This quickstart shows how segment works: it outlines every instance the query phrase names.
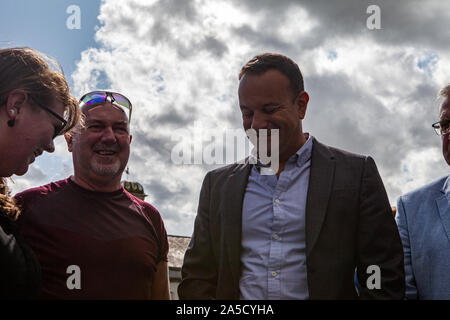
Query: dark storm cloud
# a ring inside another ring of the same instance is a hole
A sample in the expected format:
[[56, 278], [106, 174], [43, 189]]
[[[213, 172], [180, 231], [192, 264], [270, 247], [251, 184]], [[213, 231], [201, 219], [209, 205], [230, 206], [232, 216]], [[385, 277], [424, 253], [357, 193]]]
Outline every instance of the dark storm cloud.
[[166, 204], [166, 202], [174, 202], [174, 200], [179, 199], [181, 202], [179, 195], [187, 194], [191, 191], [185, 186], [184, 186], [176, 190], [171, 190], [166, 186], [155, 179], [146, 185], [149, 187], [145, 190], [149, 190], [152, 196], [157, 202], [162, 204]]
[[[161, 136], [160, 134], [156, 135], [156, 133], [152, 135], [152, 131], [157, 132], [157, 131], [145, 129], [145, 131], [140, 128], [133, 132], [133, 142], [131, 146], [131, 151], [134, 157], [140, 157], [145, 162], [150, 158], [158, 161], [162, 161], [166, 162], [171, 160], [171, 151], [177, 142], [171, 140], [170, 136]], [[143, 157], [146, 153], [149, 157]], [[136, 146], [134, 150], [134, 146]], [[135, 159], [138, 160], [139, 158]]]
[[150, 122], [162, 127], [166, 126], [178, 128], [182, 127], [186, 127], [195, 120], [196, 116], [195, 115], [196, 109], [185, 105], [183, 108], [183, 112], [175, 109], [176, 108], [169, 107], [165, 109], [163, 114], [155, 116]]
[[247, 25], [243, 25], [243, 26], [232, 28], [233, 35], [241, 39], [247, 43], [254, 47], [261, 48], [266, 48], [261, 51], [271, 51], [276, 48], [278, 52], [284, 52], [289, 51], [290, 47], [295, 46], [295, 44], [291, 42], [285, 42], [280, 39], [279, 34], [270, 30], [270, 29], [266, 32], [259, 29], [255, 29]]
[[[408, 113], [407, 117], [395, 106], [391, 106], [391, 111], [364, 88], [359, 86], [346, 76], [342, 74], [314, 76], [305, 79], [311, 97], [304, 123], [304, 127], [321, 141], [353, 152], [372, 156], [380, 167], [385, 178], [399, 173], [404, 156], [411, 150], [419, 150], [436, 144], [436, 138], [432, 133], [430, 124], [435, 116], [433, 112], [435, 107], [429, 103], [434, 100], [435, 90], [432, 86], [424, 84], [419, 85], [407, 93], [397, 92], [399, 100], [402, 104], [408, 104]], [[391, 193], [398, 194], [400, 186], [392, 186], [390, 188]]]
[[227, 45], [223, 42], [212, 36], [208, 36], [199, 43], [200, 48], [210, 52], [214, 55], [220, 58], [221, 57], [226, 53], [227, 53], [228, 49]]
[[[378, 41], [392, 45], [418, 45], [435, 49], [446, 50], [450, 49], [450, 32], [445, 23], [450, 18], [450, 13], [444, 2], [436, 0], [427, 1], [413, 0], [394, 1], [380, 0], [376, 1], [368, 0], [347, 0], [339, 1], [311, 0], [307, 1], [283, 0], [276, 1], [266, 0], [251, 0], [249, 1], [239, 1], [239, 5], [244, 6], [248, 11], [271, 16], [269, 20], [263, 19], [263, 25], [268, 21], [272, 24], [282, 23], [283, 19], [291, 8], [297, 6], [305, 9], [312, 19], [318, 19], [318, 24], [305, 39], [307, 41], [301, 44], [309, 49], [312, 44], [318, 45], [329, 39], [363, 35], [373, 37]], [[381, 16], [381, 30], [375, 31], [369, 31], [366, 27], [366, 21], [371, 14], [366, 11], [370, 5], [379, 5]], [[298, 27], [301, 31], [303, 21], [299, 20]], [[262, 30], [254, 30], [258, 33]]]

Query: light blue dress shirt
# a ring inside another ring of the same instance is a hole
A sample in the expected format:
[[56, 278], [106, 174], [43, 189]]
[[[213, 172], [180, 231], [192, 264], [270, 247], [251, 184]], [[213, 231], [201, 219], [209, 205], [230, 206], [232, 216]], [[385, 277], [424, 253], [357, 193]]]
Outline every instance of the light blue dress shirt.
[[310, 172], [312, 145], [312, 139], [310, 135], [307, 141], [288, 161], [278, 180], [276, 175], [261, 175], [256, 166], [252, 168], [244, 196], [242, 218], [242, 251], [241, 255], [242, 271], [239, 285], [241, 299], [258, 299], [265, 300], [288, 299], [308, 299], [309, 295], [307, 282], [305, 230], [305, 211]]

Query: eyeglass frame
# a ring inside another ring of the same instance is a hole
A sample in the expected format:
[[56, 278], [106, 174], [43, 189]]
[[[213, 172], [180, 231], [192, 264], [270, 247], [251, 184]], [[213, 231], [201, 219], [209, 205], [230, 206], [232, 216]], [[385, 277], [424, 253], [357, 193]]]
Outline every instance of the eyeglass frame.
[[62, 122], [62, 126], [56, 127], [55, 127], [54, 131], [54, 135], [52, 139], [55, 139], [63, 130], [66, 126], [67, 125], [67, 121], [55, 112], [49, 108], [45, 106], [38, 101], [32, 97], [31, 96], [31, 100], [38, 106], [51, 114], [55, 117], [60, 121]]
[[79, 104], [84, 103], [84, 105], [80, 105], [80, 108], [83, 108], [87, 106], [92, 106], [90, 105], [85, 105], [87, 104], [83, 102], [83, 100], [87, 95], [95, 93], [105, 93], [106, 95], [105, 100], [102, 102], [96, 103], [95, 105], [101, 104], [102, 103], [107, 102], [107, 98], [110, 97], [111, 99], [111, 104], [113, 104], [116, 100], [113, 95], [114, 94], [120, 95], [120, 96], [124, 98], [125, 98], [127, 102], [128, 100], [129, 106], [128, 108], [119, 103], [114, 104], [116, 105], [118, 104], [118, 107], [123, 108], [127, 108], [128, 110], [128, 122], [132, 121], [131, 120], [132, 108], [132, 104], [129, 98], [128, 98], [124, 95], [118, 92], [115, 92], [103, 90], [97, 90], [86, 93], [79, 100]]
[[[443, 133], [441, 129], [441, 121], [438, 121], [434, 123], [433, 122], [432, 127], [437, 135], [440, 136], [442, 136], [450, 133], [450, 126], [446, 129], [447, 131]], [[445, 121], [450, 123], [450, 120], [447, 120]]]

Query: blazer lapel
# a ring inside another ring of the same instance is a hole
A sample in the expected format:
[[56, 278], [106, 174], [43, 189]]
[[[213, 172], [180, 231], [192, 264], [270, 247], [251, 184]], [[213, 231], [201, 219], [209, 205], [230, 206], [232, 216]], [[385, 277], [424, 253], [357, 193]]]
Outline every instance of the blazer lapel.
[[239, 281], [240, 271], [241, 236], [242, 224], [242, 208], [245, 191], [251, 167], [246, 161], [246, 163], [238, 165], [225, 182], [225, 197], [224, 206], [222, 209], [222, 215], [221, 220], [224, 227], [224, 236], [226, 248], [229, 257], [230, 267], [234, 282]]
[[332, 154], [328, 148], [313, 138], [313, 146], [311, 160], [311, 165], [309, 182], [306, 207], [306, 253], [308, 257], [317, 240], [323, 223], [325, 218], [328, 202], [333, 185], [335, 165], [335, 160]]
[[448, 240], [450, 241], [450, 204], [449, 206], [450, 199], [446, 198], [449, 197], [446, 193], [449, 193], [450, 185], [450, 176], [446, 180], [441, 191], [442, 195], [436, 199], [436, 202], [442, 222], [447, 235]]

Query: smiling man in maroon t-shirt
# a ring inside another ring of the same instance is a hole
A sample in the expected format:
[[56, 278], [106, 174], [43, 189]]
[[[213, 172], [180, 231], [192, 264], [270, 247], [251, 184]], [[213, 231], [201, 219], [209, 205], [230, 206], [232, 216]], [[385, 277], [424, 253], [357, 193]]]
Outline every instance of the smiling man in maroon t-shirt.
[[167, 266], [168, 240], [163, 222], [158, 212], [154, 207], [126, 192], [120, 184], [120, 180], [129, 158], [131, 138], [129, 131], [129, 121], [131, 113], [131, 104], [127, 98], [117, 93], [97, 91], [85, 95], [81, 100], [81, 106], [85, 117], [85, 126], [66, 138], [69, 151], [73, 153], [74, 175], [66, 179], [22, 192], [15, 197], [22, 208], [22, 213], [18, 222], [22, 232], [29, 242], [40, 262], [42, 271], [42, 298], [59, 299], [170, 299]]

